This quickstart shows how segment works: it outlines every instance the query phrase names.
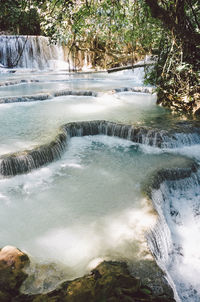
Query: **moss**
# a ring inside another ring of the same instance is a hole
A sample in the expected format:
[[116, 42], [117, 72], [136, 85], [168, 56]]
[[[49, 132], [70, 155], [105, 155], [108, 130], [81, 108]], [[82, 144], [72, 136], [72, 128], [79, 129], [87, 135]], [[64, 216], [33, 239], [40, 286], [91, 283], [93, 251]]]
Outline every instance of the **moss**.
[[57, 289], [46, 294], [31, 295], [19, 294], [19, 288], [26, 276], [21, 269], [27, 261], [27, 255], [20, 255], [19, 258], [24, 264], [18, 266], [18, 270], [6, 265], [0, 271], [0, 284], [1, 288], [0, 295], [0, 301], [5, 302], [11, 301], [14, 302], [135, 302], [133, 301], [142, 302], [162, 302], [175, 302], [171, 294], [162, 293], [162, 297], [154, 294], [150, 287], [144, 284], [140, 278], [132, 276], [129, 272], [126, 263], [122, 262], [118, 262], [106, 261], [97, 266], [91, 273], [75, 280], [62, 283]]

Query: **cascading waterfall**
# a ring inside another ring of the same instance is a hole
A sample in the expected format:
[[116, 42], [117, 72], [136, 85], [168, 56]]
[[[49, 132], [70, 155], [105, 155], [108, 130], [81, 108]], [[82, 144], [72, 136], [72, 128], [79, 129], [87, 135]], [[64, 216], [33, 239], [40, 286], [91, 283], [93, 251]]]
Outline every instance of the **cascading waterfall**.
[[[160, 148], [175, 148], [179, 143], [176, 136], [163, 130], [153, 129], [146, 127], [136, 127], [132, 125], [127, 125], [104, 121], [90, 121], [86, 122], [79, 122], [69, 123], [61, 127], [59, 133], [54, 140], [47, 144], [35, 148], [34, 150], [19, 152], [12, 154], [1, 156], [0, 161], [0, 174], [6, 176], [15, 175], [28, 172], [36, 168], [38, 168], [59, 158], [60, 158], [65, 150], [67, 143], [67, 139], [70, 137], [79, 136], [96, 135], [100, 134], [117, 137], [129, 140], [133, 142]], [[186, 138], [187, 142], [192, 143], [193, 136], [189, 133], [188, 135], [190, 139]], [[195, 134], [194, 141], [196, 142], [197, 138], [197, 134]], [[175, 179], [178, 177], [175, 174]]]
[[[11, 67], [18, 68], [41, 69], [58, 68], [60, 67], [69, 69], [67, 62], [64, 62], [64, 54], [63, 49], [61, 46], [50, 44], [48, 38], [41, 36], [8, 36], [2, 35], [0, 38], [0, 62], [4, 67], [13, 68]], [[73, 65], [71, 61], [71, 67]]]
[[[145, 189], [146, 192], [153, 202], [154, 207], [159, 217], [156, 225], [147, 236], [150, 248], [161, 268], [166, 272], [168, 280], [174, 290], [177, 301], [190, 302], [197, 302], [200, 298], [200, 286], [199, 281], [194, 279], [200, 271], [200, 266], [198, 256], [199, 246], [197, 240], [200, 227], [199, 217], [200, 191], [200, 174], [198, 166], [192, 159], [187, 161], [188, 166], [184, 168], [163, 170], [156, 171], [150, 182]], [[186, 122], [175, 129], [164, 130], [153, 128], [116, 123], [103, 120], [94, 120], [96, 121], [78, 122], [74, 122], [63, 125], [60, 129], [56, 137], [48, 144], [38, 146], [31, 150], [4, 155], [0, 157], [0, 173], [2, 177], [26, 173], [52, 162], [62, 157], [67, 147], [68, 141], [70, 137], [79, 136], [96, 135], [101, 134], [125, 139], [141, 145], [140, 147], [148, 150], [150, 146], [152, 152], [165, 153], [173, 153], [184, 154], [182, 146], [187, 147], [200, 145], [200, 133], [199, 128], [192, 124], [188, 126]], [[47, 38], [41, 37], [30, 37], [31, 44], [25, 44], [24, 57], [21, 57], [20, 68], [49, 68], [52, 60], [59, 58], [57, 46], [52, 46], [51, 50], [43, 51], [47, 46], [48, 42]], [[0, 103], [25, 102], [40, 100], [47, 100], [52, 97], [69, 95], [88, 96], [97, 97], [100, 93], [91, 90], [83, 91], [67, 90], [54, 91], [53, 93], [41, 94], [30, 96], [1, 98]], [[10, 64], [6, 59], [7, 53], [12, 60], [17, 51], [19, 52], [27, 37], [19, 37], [16, 44], [13, 37], [0, 36], [4, 44], [0, 43], [0, 59], [1, 64], [6, 65]], [[138, 90], [134, 88], [118, 88], [112, 91], [117, 93]], [[151, 88], [147, 90], [140, 90], [143, 92], [151, 92]], [[19, 82], [12, 82], [15, 84], [24, 83], [19, 80]], [[195, 158], [191, 151], [189, 157]], [[5, 48], [6, 39], [10, 40]], [[11, 82], [5, 82], [4, 85], [10, 85]], [[2, 181], [12, 181], [7, 178]], [[184, 272], [179, 272], [181, 267]], [[27, 177], [32, 177], [30, 173]], [[43, 46], [43, 50], [39, 49]]]
[[50, 98], [62, 96], [88, 96], [97, 97], [99, 93], [91, 91], [87, 91], [77, 90], [78, 91], [72, 90], [60, 90], [62, 91], [58, 91], [51, 93], [53, 94], [48, 93], [44, 94], [39, 94], [31, 95], [16, 97], [0, 97], [0, 104], [16, 103], [23, 102], [27, 102], [40, 101], [49, 100]]
[[[64, 46], [53, 44], [51, 44], [48, 38], [43, 36], [36, 36], [14, 35], [0, 35], [0, 72], [8, 68], [36, 69], [39, 70], [51, 69], [55, 70], [56, 69], [60, 70], [62, 69], [72, 71], [79, 70], [88, 71], [94, 67], [92, 62], [93, 52], [87, 51], [75, 50], [71, 51], [68, 46]], [[143, 68], [139, 68], [139, 79], [144, 78], [144, 72]], [[149, 93], [150, 88], [147, 87], [144, 92]], [[141, 93], [141, 88], [132, 91], [140, 91]]]
[[[47, 37], [42, 36], [4, 35], [0, 35], [0, 65], [1, 69], [6, 68], [12, 68], [35, 69], [40, 70], [51, 69], [56, 70], [54, 69], [62, 70], [60, 69], [71, 70], [81, 69], [86, 70], [92, 68], [90, 53], [86, 53], [82, 52], [74, 54], [70, 52], [67, 46], [61, 46], [56, 44], [52, 44]], [[78, 67], [77, 62], [76, 57], [78, 57]]]
[[64, 151], [67, 143], [67, 137], [94, 135], [102, 134], [127, 139], [133, 142], [145, 144], [152, 146], [162, 147], [165, 143], [165, 139], [167, 140], [171, 139], [166, 131], [160, 131], [156, 129], [151, 129], [144, 127], [136, 127], [131, 125], [127, 125], [119, 124], [111, 122], [103, 121], [93, 121], [89, 122], [80, 122], [70, 123], [65, 125], [61, 127], [60, 132], [56, 137], [50, 144], [46, 144], [29, 151], [20, 152], [3, 156], [0, 159], [0, 171], [1, 175], [7, 176], [25, 173], [34, 169], [40, 167], [57, 159], [60, 158]]
[[169, 282], [174, 290], [177, 301], [197, 302], [200, 298], [200, 283], [197, 277], [200, 268], [199, 253], [199, 245], [197, 237], [200, 226], [199, 212], [200, 194], [200, 171], [197, 166], [187, 170], [169, 171], [161, 176], [161, 180], [157, 174], [154, 186], [152, 186], [150, 195], [154, 206], [159, 215], [159, 220], [154, 228], [148, 235], [148, 241], [150, 248], [158, 263], [167, 274]]
[[52, 162], [57, 159], [61, 157], [61, 156], [64, 151], [67, 141], [67, 136], [66, 132], [64, 128], [62, 128], [62, 132], [58, 134], [54, 140], [48, 145], [43, 145], [30, 151], [26, 151], [17, 153], [10, 155], [3, 156], [0, 162], [0, 168], [1, 174], [5, 176], [14, 175], [25, 173], [33, 169], [38, 168], [44, 165], [44, 164]]
[[153, 93], [154, 89], [153, 87], [145, 87], [139, 86], [141, 87], [137, 87], [131, 88], [127, 87], [114, 89], [113, 92], [117, 93], [124, 92], [133, 92], [148, 93]]
[[[151, 199], [154, 207], [159, 216], [156, 226], [148, 233], [147, 238], [149, 246], [159, 265], [166, 273], [169, 282], [174, 291], [175, 295], [177, 301], [198, 302], [200, 295], [200, 284], [197, 279], [196, 283], [187, 271], [193, 270], [195, 275], [195, 266], [184, 262], [188, 259], [188, 253], [191, 257], [190, 246], [188, 243], [188, 234], [184, 234], [185, 228], [184, 226], [187, 222], [184, 211], [182, 209], [182, 201], [192, 222], [192, 230], [195, 229], [197, 234], [200, 226], [199, 214], [200, 178], [200, 172], [196, 163], [192, 160], [188, 160], [187, 167], [183, 168], [169, 169], [158, 170], [145, 187], [145, 191]], [[179, 139], [181, 133], [173, 134], [166, 131], [144, 127], [137, 127], [130, 125], [126, 125], [104, 121], [93, 121], [89, 122], [75, 122], [66, 124], [61, 127], [60, 132], [52, 142], [29, 151], [20, 152], [15, 154], [6, 155], [1, 157], [0, 170], [2, 175], [7, 176], [19, 174], [27, 172], [51, 162], [61, 157], [66, 148], [67, 142], [70, 137], [81, 136], [96, 135], [100, 134], [122, 138], [135, 142], [161, 148], [172, 148], [185, 143], [190, 144], [197, 143], [198, 137], [198, 133], [193, 134], [189, 133], [184, 135], [184, 139]], [[198, 245], [192, 251], [198, 265], [200, 265], [198, 257]], [[184, 269], [186, 276], [182, 276], [178, 265]]]

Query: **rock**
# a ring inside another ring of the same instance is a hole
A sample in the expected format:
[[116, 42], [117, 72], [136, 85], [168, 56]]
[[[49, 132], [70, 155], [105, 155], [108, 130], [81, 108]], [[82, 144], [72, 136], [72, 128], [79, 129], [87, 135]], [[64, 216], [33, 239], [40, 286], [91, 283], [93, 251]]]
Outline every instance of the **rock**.
[[30, 296], [25, 295], [21, 295], [14, 299], [13, 302], [84, 302], [149, 302], [175, 302], [172, 296], [167, 293], [160, 295], [154, 295], [152, 289], [148, 286], [143, 284], [140, 278], [133, 277], [129, 272], [126, 263], [106, 261], [99, 265], [89, 274], [80, 278], [78, 278], [72, 281], [65, 282], [57, 289], [47, 294]]
[[132, 276], [128, 270], [127, 264], [123, 262], [104, 261], [100, 264], [89, 274], [71, 281], [63, 282], [57, 289], [45, 294], [29, 295], [25, 294], [21, 294], [19, 290], [22, 283], [28, 275], [22, 270], [29, 262], [28, 256], [15, 247], [7, 246], [0, 250], [0, 301], [3, 302], [105, 302], [165, 302], [175, 302], [172, 292], [165, 290], [160, 293], [155, 294], [154, 290], [139, 277]]
[[140, 280], [133, 277], [129, 274], [127, 267], [125, 263], [113, 262], [103, 262], [92, 271], [91, 274], [73, 281], [69, 284], [66, 291], [67, 297], [67, 301], [102, 301], [123, 301], [127, 300], [126, 296], [131, 296], [133, 292], [137, 292], [140, 286]]
[[22, 252], [18, 249], [14, 247], [10, 246], [6, 246], [0, 250], [0, 301], [9, 301], [9, 296], [15, 296], [19, 293], [19, 289], [22, 283], [26, 278], [27, 274], [23, 272], [23, 268], [29, 263], [29, 259], [27, 255]]
[[158, 296], [159, 298], [164, 296], [173, 297], [173, 291], [169, 285], [162, 270], [161, 270], [153, 259], [142, 259], [139, 261], [136, 260], [130, 263], [132, 264], [129, 266], [131, 271], [134, 271], [134, 276], [140, 278], [142, 282], [142, 284], [151, 289], [152, 293], [155, 297]]

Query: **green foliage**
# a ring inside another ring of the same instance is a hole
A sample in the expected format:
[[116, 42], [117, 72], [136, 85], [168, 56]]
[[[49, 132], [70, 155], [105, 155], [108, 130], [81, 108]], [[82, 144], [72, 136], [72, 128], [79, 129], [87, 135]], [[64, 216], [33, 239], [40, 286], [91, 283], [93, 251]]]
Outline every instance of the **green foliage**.
[[[200, 83], [199, 79], [200, 57], [199, 52], [200, 40], [199, 11], [199, 7], [196, 0], [177, 0], [175, 3], [170, 1], [161, 2], [154, 0], [150, 1], [146, 0], [151, 8], [153, 15], [162, 21], [163, 25], [163, 32], [159, 47], [157, 51], [158, 57], [158, 61], [154, 68], [147, 76], [146, 82], [149, 82], [157, 87], [158, 101], [163, 105], [180, 110], [191, 111], [198, 101], [200, 96]], [[166, 23], [166, 13], [169, 17]]]
[[58, 42], [68, 46], [69, 50], [68, 56], [72, 56], [79, 65], [76, 59], [80, 50], [92, 53], [92, 64], [107, 68], [136, 61], [149, 52], [157, 55], [158, 61], [154, 68], [148, 73], [146, 81], [156, 86], [160, 100], [164, 104], [169, 105], [181, 102], [189, 104], [199, 97], [199, 76], [198, 71], [200, 67], [200, 12], [198, 0], [178, 0], [174, 1], [168, 0], [164, 1], [156, 0], [72, 0], [0, 0], [1, 9], [0, 14], [0, 30], [21, 34], [40, 34], [42, 29], [42, 34], [50, 37], [52, 42]]
[[97, 0], [75, 1], [55, 0], [51, 2], [47, 1], [41, 5], [41, 10], [40, 14], [42, 19], [41, 27], [46, 35], [51, 37], [52, 41], [58, 41], [69, 46], [73, 51], [77, 50], [88, 50], [94, 52], [94, 64], [97, 57], [98, 63], [102, 66], [100, 62], [104, 58], [105, 67], [133, 61], [147, 53], [151, 52], [153, 48], [157, 47], [160, 37], [160, 22], [153, 21], [149, 9], [143, 0], [134, 1], [124, 0]]
[[27, 35], [25, 34], [32, 35], [37, 35], [41, 33], [40, 28], [40, 19], [36, 9], [35, 8], [31, 8], [28, 12], [24, 11], [21, 12], [20, 17], [20, 21], [21, 19], [19, 26], [19, 33], [22, 34]]
[[53, 0], [49, 1], [45, 0], [9, 0], [6, 2], [2, 2], [2, 9], [0, 13], [0, 26], [2, 30], [8, 30], [16, 34], [40, 34], [40, 26], [43, 34], [51, 38], [52, 42], [59, 42], [69, 47], [72, 54], [80, 50], [92, 51], [94, 54], [93, 58], [94, 60], [93, 64], [98, 64], [103, 67], [109, 67], [123, 63], [133, 62], [147, 53], [151, 52], [153, 48], [157, 47], [160, 37], [160, 23], [152, 19], [148, 6], [141, 0], [136, 1], [122, 0]]
[[40, 18], [38, 12], [38, 10], [33, 6], [37, 3], [31, 3], [31, 1], [27, 1], [23, 0], [19, 1], [15, 0], [11, 0], [3, 1], [5, 0], [0, 0], [0, 8], [1, 6], [0, 15], [0, 31], [7, 32], [9, 32], [13, 34], [21, 34], [36, 35], [40, 34]]
[[155, 66], [147, 76], [147, 82], [157, 86], [158, 102], [165, 106], [180, 110], [184, 110], [188, 111], [192, 110], [196, 101], [198, 100], [200, 91], [199, 80], [200, 76], [199, 73], [193, 65], [188, 63], [183, 60], [183, 47], [181, 42], [176, 40], [169, 34], [168, 38], [166, 39], [164, 44], [162, 44], [162, 49], [163, 50], [159, 49], [159, 55], [157, 64]]

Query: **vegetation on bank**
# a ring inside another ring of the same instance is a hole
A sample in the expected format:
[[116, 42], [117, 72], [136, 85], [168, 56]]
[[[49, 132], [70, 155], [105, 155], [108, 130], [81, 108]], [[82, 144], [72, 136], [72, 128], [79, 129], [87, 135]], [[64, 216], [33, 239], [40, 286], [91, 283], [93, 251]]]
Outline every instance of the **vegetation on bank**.
[[166, 106], [182, 111], [191, 112], [199, 107], [200, 95], [200, 13], [200, 6], [199, 1], [193, 0], [160, 1], [153, 0], [144, 0], [149, 5], [153, 17], [160, 20], [163, 26], [163, 33], [160, 38], [160, 43], [157, 54], [158, 54], [158, 62], [153, 71], [149, 76], [149, 81], [157, 86], [158, 96], [158, 102]]
[[147, 76], [147, 81], [157, 87], [158, 98], [160, 103], [169, 107], [182, 110], [191, 111], [197, 106], [200, 96], [199, 74], [200, 66], [200, 5], [198, 0], [98, 0], [18, 0], [0, 1], [1, 8], [0, 15], [0, 31], [9, 31], [15, 34], [41, 34], [51, 37], [52, 43], [57, 41], [68, 46], [78, 66], [78, 51], [88, 52], [92, 53], [92, 65], [108, 68], [135, 62], [146, 54], [155, 54], [158, 59], [156, 66]]

